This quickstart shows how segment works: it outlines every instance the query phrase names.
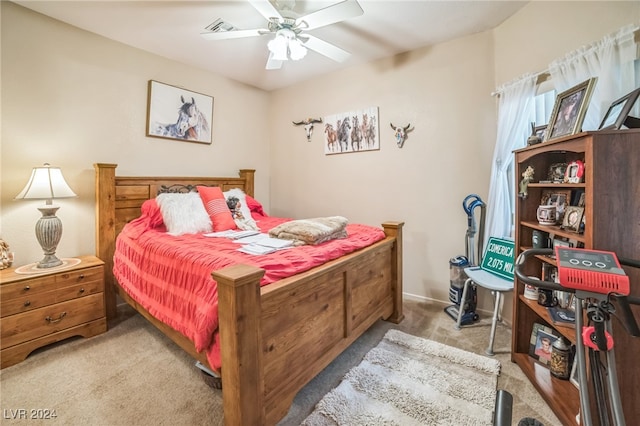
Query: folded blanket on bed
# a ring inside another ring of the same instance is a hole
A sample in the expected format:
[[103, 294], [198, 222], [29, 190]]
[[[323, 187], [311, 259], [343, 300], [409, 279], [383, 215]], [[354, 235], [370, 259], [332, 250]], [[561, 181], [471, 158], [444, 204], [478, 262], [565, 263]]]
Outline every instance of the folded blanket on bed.
[[271, 237], [290, 240], [293, 240], [295, 246], [306, 245], [315, 245], [335, 239], [346, 238], [347, 234], [345, 228], [348, 222], [347, 218], [340, 216], [334, 216], [330, 217], [324, 217], [308, 219], [294, 220], [283, 223], [271, 229], [268, 233]]

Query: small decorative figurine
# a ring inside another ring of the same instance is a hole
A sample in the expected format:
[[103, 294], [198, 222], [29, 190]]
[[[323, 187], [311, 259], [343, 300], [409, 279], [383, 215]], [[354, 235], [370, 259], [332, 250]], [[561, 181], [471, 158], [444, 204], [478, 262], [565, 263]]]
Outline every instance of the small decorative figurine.
[[322, 118], [318, 119], [308, 118], [305, 120], [297, 122], [293, 121], [292, 123], [297, 126], [302, 125], [304, 125], [307, 138], [307, 141], [310, 142], [314, 127], [314, 123], [322, 123]]
[[535, 122], [531, 122], [531, 128], [532, 132], [531, 136], [528, 137], [527, 141], [527, 145], [529, 146], [537, 144], [542, 142], [542, 141], [541, 137], [537, 134], [536, 129]]
[[526, 199], [528, 195], [528, 184], [533, 180], [534, 174], [534, 169], [532, 166], [528, 166], [526, 170], [522, 174], [523, 178], [520, 183], [518, 196], [523, 199]]
[[407, 137], [407, 131], [408, 133], [410, 127], [410, 123], [405, 127], [397, 127], [390, 123], [391, 128], [394, 130], [395, 134], [396, 141], [399, 148], [403, 148], [402, 147]]
[[11, 266], [13, 261], [13, 253], [9, 251], [9, 246], [4, 240], [0, 239], [0, 270], [5, 269]]

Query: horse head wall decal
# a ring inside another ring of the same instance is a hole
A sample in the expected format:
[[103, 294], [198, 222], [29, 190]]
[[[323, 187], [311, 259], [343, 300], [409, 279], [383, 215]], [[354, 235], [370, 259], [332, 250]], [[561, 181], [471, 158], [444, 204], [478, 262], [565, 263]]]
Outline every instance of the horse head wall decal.
[[395, 133], [394, 136], [396, 139], [397, 144], [400, 149], [403, 145], [407, 137], [407, 131], [408, 133], [410, 126], [410, 122], [407, 126], [403, 127], [397, 127], [390, 123], [391, 128], [393, 129]]
[[295, 126], [304, 125], [305, 127], [305, 131], [307, 138], [308, 142], [310, 142], [314, 127], [314, 123], [322, 123], [322, 118], [318, 119], [308, 118], [305, 120], [297, 122], [293, 121], [292, 122]]

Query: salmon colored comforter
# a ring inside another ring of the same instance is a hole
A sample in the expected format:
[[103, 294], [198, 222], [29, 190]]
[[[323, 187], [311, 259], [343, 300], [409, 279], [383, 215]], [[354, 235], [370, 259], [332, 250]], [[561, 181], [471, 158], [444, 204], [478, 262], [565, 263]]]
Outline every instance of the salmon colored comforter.
[[[208, 361], [213, 368], [219, 369], [221, 364], [217, 329], [218, 325], [218, 299], [216, 282], [211, 277], [212, 271], [236, 264], [249, 264], [266, 270], [261, 286], [305, 271], [377, 242], [385, 237], [382, 229], [365, 225], [347, 224], [348, 238], [334, 240], [315, 246], [301, 246], [278, 251], [265, 255], [248, 255], [237, 250], [241, 245], [229, 239], [205, 237], [201, 234], [174, 236], [166, 234], [160, 211], [153, 199], [143, 205], [141, 217], [127, 224], [117, 238], [114, 259], [114, 275], [122, 289], [156, 318], [178, 331], [193, 341], [198, 351], [206, 350]], [[290, 219], [269, 217], [253, 212], [252, 215], [263, 233]]]

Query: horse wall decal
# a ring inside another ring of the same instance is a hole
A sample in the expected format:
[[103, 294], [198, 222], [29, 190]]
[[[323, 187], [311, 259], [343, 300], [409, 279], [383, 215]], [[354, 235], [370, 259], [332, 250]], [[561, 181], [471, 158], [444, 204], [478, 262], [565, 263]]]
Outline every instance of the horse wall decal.
[[322, 123], [322, 118], [318, 119], [308, 118], [305, 120], [297, 122], [293, 121], [292, 123], [297, 126], [302, 125], [306, 126], [305, 127], [305, 132], [307, 137], [307, 141], [310, 142], [311, 141], [311, 137], [313, 133], [314, 127], [314, 123]]
[[324, 132], [326, 133], [327, 149], [328, 147], [329, 152], [333, 152], [335, 150], [336, 146], [337, 136], [337, 132], [334, 128], [332, 124], [328, 123], [326, 123]]
[[156, 122], [150, 131], [153, 135], [169, 137], [188, 140], [199, 140], [205, 134], [209, 132], [209, 125], [206, 118], [202, 112], [198, 109], [194, 98], [192, 97], [190, 102], [186, 102], [183, 96], [180, 95], [181, 105], [178, 111], [178, 117], [175, 123], [167, 124]]
[[338, 128], [337, 130], [338, 144], [341, 152], [348, 151], [349, 131], [351, 129], [350, 118], [346, 116], [343, 121], [338, 120], [337, 126]]
[[351, 117], [353, 118], [353, 122], [351, 134], [351, 143], [353, 151], [358, 151], [362, 149], [361, 144], [362, 138], [363, 140], [362, 130], [360, 125], [358, 115]]

